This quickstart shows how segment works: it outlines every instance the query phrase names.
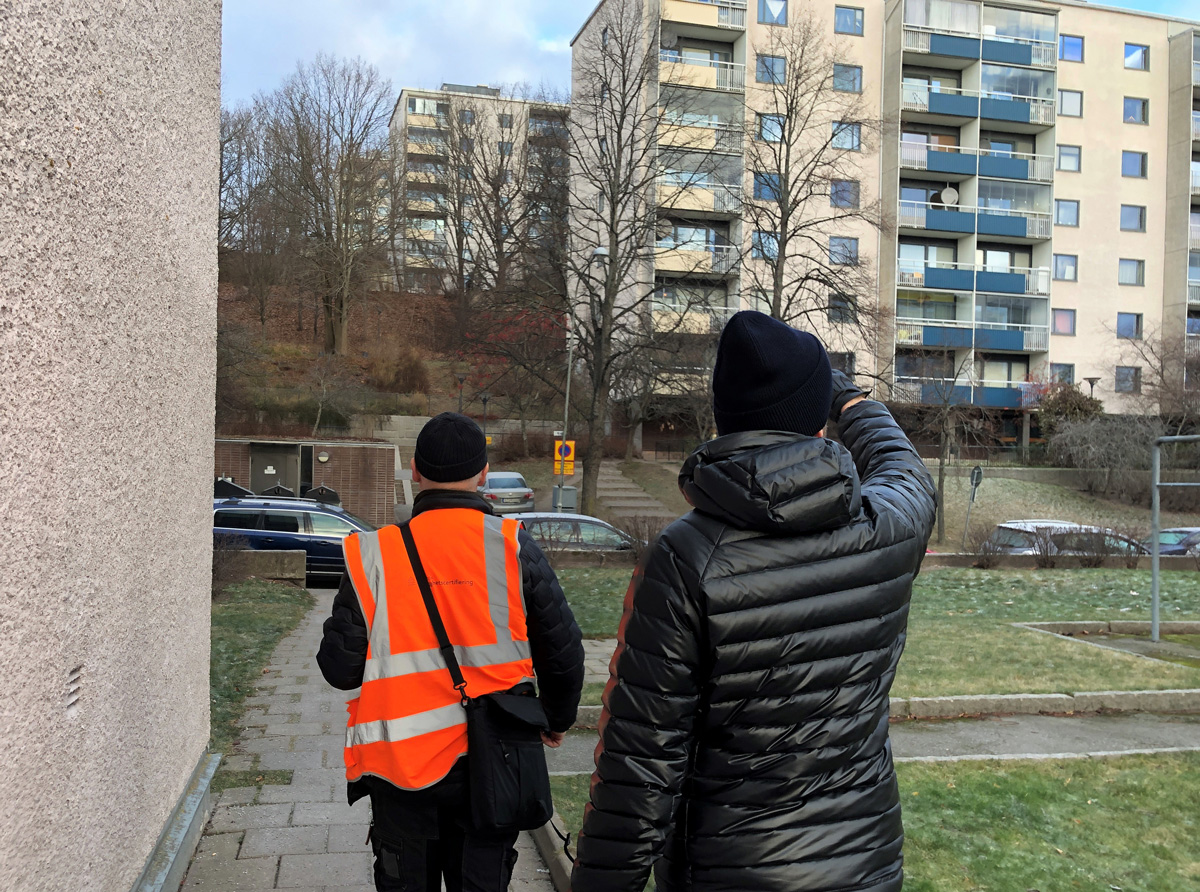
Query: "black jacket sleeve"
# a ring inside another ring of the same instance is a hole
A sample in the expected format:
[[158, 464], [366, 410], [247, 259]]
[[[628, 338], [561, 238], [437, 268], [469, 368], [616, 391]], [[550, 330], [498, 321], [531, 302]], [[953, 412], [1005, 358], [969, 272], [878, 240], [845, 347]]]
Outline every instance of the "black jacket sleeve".
[[520, 530], [519, 538], [527, 623], [532, 659], [539, 689], [539, 695], [552, 731], [561, 732], [570, 728], [575, 721], [582, 689], [584, 673], [584, 655], [581, 632], [555, 574], [538, 545], [526, 531]]
[[[630, 584], [619, 632], [614, 674], [606, 687], [590, 800], [586, 809], [572, 879], [572, 892], [641, 892], [661, 852], [681, 801], [694, 742], [705, 671], [701, 657], [706, 647], [705, 623], [700, 606], [698, 574], [679, 555], [704, 548], [695, 542], [679, 548], [672, 546], [670, 529], [651, 547]], [[689, 529], [679, 520], [673, 528], [686, 535]]]
[[351, 690], [361, 686], [368, 647], [368, 634], [365, 620], [348, 574], [343, 574], [339, 589], [335, 597], [331, 616], [324, 621], [323, 636], [317, 656], [317, 661], [324, 677], [331, 686], [343, 690]]
[[841, 438], [853, 456], [861, 481], [861, 488], [864, 499], [878, 507], [881, 503], [889, 505], [919, 534], [922, 543], [927, 542], [932, 530], [936, 512], [936, 489], [931, 475], [914, 447], [883, 404], [872, 400], [865, 400], [846, 409], [839, 418], [839, 430]]

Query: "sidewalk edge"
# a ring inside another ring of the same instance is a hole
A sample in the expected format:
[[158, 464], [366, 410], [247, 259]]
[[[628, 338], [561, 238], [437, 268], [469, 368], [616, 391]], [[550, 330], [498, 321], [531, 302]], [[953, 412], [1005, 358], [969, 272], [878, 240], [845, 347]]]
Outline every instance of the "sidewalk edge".
[[572, 865], [563, 851], [561, 840], [554, 830], [552, 825], [563, 826], [563, 822], [555, 810], [550, 822], [530, 832], [537, 849], [550, 872], [550, 878], [557, 892], [569, 892]]

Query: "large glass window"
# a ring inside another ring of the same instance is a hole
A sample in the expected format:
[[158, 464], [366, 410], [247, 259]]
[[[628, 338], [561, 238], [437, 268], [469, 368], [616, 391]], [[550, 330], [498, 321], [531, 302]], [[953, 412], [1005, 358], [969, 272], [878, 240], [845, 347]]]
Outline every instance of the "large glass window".
[[1148, 118], [1149, 100], [1140, 98], [1128, 97], [1124, 97], [1123, 106], [1123, 123], [1148, 124]]
[[834, 27], [835, 33], [854, 35], [859, 36], [863, 35], [864, 25], [864, 9], [844, 6], [836, 6]]
[[841, 293], [834, 293], [829, 296], [828, 315], [829, 322], [836, 324], [853, 323], [857, 321], [857, 314], [856, 301], [852, 295]]
[[1146, 207], [1133, 205], [1121, 205], [1120, 214], [1120, 228], [1124, 231], [1144, 232], [1146, 229]]
[[785, 116], [777, 114], [759, 114], [757, 131], [759, 140], [770, 142], [781, 142], [783, 133]]
[[758, 22], [762, 24], [787, 25], [788, 0], [759, 0], [758, 7]]
[[1063, 61], [1080, 62], [1084, 62], [1084, 38], [1080, 36], [1068, 35], [1064, 34], [1059, 36], [1059, 53], [1058, 58]]
[[1030, 268], [1032, 264], [1032, 254], [1030, 249], [1024, 247], [982, 243], [977, 246], [976, 253], [976, 263], [982, 269], [994, 272], [1006, 272], [1015, 268]]
[[829, 263], [836, 265], [857, 265], [859, 261], [859, 240], [856, 238], [832, 236], [829, 241]]
[[917, 350], [896, 350], [894, 365], [896, 378], [911, 378], [952, 379], [955, 377], [954, 358], [953, 353], [939, 352], [928, 352]]
[[1046, 301], [1042, 299], [992, 294], [977, 296], [976, 309], [976, 322], [1009, 325], [1046, 325]]
[[1140, 70], [1148, 70], [1149, 64], [1149, 47], [1145, 45], [1126, 43], [1124, 46], [1124, 66], [1127, 69]]
[[1121, 172], [1123, 177], [1143, 178], [1147, 177], [1147, 153], [1128, 151], [1122, 151]]
[[841, 92], [862, 93], [862, 68], [857, 66], [835, 63], [833, 77], [833, 90]]
[[440, 102], [434, 99], [415, 97], [409, 97], [407, 104], [409, 113], [434, 116], [444, 116], [449, 114], [449, 104], [445, 102]]
[[1077, 281], [1078, 258], [1077, 255], [1062, 254], [1053, 254], [1053, 277], [1056, 280], [1067, 281]]
[[858, 208], [860, 204], [860, 185], [858, 181], [850, 180], [832, 180], [830, 186], [830, 203], [832, 207], [847, 208]]
[[332, 536], [343, 538], [355, 532], [354, 527], [346, 521], [330, 515], [313, 512], [308, 515], [312, 528], [313, 533], [317, 535]]
[[835, 122], [832, 126], [832, 144], [834, 148], [855, 151], [861, 151], [861, 125], [857, 123]]
[[956, 307], [957, 303], [955, 296], [946, 294], [940, 295], [917, 292], [898, 291], [897, 296], [896, 314], [898, 318], [952, 321], [957, 319]]
[[1141, 339], [1142, 335], [1142, 327], [1143, 315], [1132, 313], [1117, 313], [1117, 325], [1116, 329], [1118, 338], [1127, 339]]
[[1082, 116], [1083, 95], [1082, 91], [1067, 90], [1058, 90], [1058, 96], [1057, 113], [1062, 116], [1074, 117], [1078, 117]]
[[1121, 258], [1119, 262], [1119, 276], [1118, 280], [1120, 285], [1127, 285], [1140, 286], [1144, 285], [1145, 261], [1138, 259], [1127, 259]]
[[214, 515], [214, 527], [221, 529], [256, 529], [258, 522], [259, 514], [257, 510], [234, 510], [218, 510]]
[[778, 255], [778, 232], [755, 230], [752, 235], [752, 257], [756, 259], [764, 259], [774, 261]]
[[912, 276], [923, 276], [926, 266], [949, 266], [957, 261], [957, 245], [952, 242], [938, 242], [901, 242], [898, 246], [898, 266], [900, 273]]
[[980, 210], [1005, 210], [1026, 213], [1049, 213], [1051, 209], [1051, 186], [1011, 181], [981, 179], [979, 183], [977, 204]]
[[1075, 384], [1075, 365], [1068, 363], [1050, 363], [1050, 377], [1052, 382], [1062, 385], [1070, 386]]
[[1117, 366], [1115, 370], [1115, 381], [1114, 390], [1119, 393], [1141, 393], [1141, 367]]
[[1059, 145], [1056, 148], [1056, 169], [1071, 172], [1078, 172], [1081, 168], [1081, 146]]
[[1194, 283], [1200, 283], [1200, 251], [1190, 251], [1188, 259], [1188, 281]]
[[753, 195], [756, 200], [773, 201], [778, 202], [780, 195], [780, 175], [776, 173], [755, 172], [753, 176]]
[[1052, 333], [1056, 335], [1067, 336], [1075, 336], [1076, 332], [1076, 310], [1070, 309], [1056, 308], [1052, 310]]
[[984, 93], [1002, 97], [1018, 97], [1048, 99], [1054, 99], [1055, 72], [1010, 66], [983, 64], [981, 68], [981, 88]]
[[1079, 227], [1079, 200], [1055, 199], [1055, 225], [1073, 227]]
[[761, 54], [757, 56], [756, 80], [761, 83], [781, 84], [785, 82], [786, 70], [786, 61], [785, 57]]
[[306, 531], [303, 513], [299, 512], [269, 510], [263, 513], [263, 530], [288, 533], [301, 533]]
[[911, 26], [976, 35], [980, 33], [980, 4], [966, 0], [906, 0], [904, 8], [904, 23]]
[[981, 131], [979, 141], [980, 149], [987, 149], [987, 154], [995, 156], [1006, 157], [1016, 153], [1022, 153], [1031, 154], [1035, 153], [1036, 145], [1034, 137], [1030, 135]]
[[684, 250], [705, 251], [714, 246], [727, 243], [727, 235], [711, 228], [700, 225], [681, 223], [672, 223], [660, 232], [658, 243], [660, 247], [675, 248]]
[[1029, 40], [1053, 43], [1056, 33], [1056, 18], [1052, 15], [1026, 10], [989, 5], [984, 6], [982, 16], [983, 25], [982, 32], [986, 38]]

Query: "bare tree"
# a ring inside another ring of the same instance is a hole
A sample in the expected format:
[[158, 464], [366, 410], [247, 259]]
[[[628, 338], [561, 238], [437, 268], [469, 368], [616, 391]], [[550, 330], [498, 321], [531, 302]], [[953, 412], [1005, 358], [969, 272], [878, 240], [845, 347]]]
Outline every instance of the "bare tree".
[[1181, 343], [1179, 337], [1171, 338], [1158, 329], [1150, 328], [1138, 333], [1140, 337], [1127, 337], [1125, 332], [1120, 332], [1120, 360], [1112, 369], [1115, 379], [1117, 365], [1139, 371], [1122, 373], [1137, 377], [1128, 383], [1137, 388], [1130, 396], [1140, 412], [1161, 417], [1169, 434], [1178, 435], [1191, 430], [1200, 420], [1200, 350], [1195, 349], [1190, 338]]
[[301, 281], [321, 297], [324, 351], [334, 354], [345, 353], [349, 309], [352, 302], [389, 275], [388, 255], [395, 215], [386, 203], [393, 192], [389, 181], [394, 173], [386, 127], [392, 101], [391, 85], [373, 67], [360, 60], [346, 61], [319, 54], [312, 63], [302, 63], [277, 91], [257, 97], [254, 110], [264, 126], [265, 147], [272, 160], [272, 190], [290, 229], [296, 236]]

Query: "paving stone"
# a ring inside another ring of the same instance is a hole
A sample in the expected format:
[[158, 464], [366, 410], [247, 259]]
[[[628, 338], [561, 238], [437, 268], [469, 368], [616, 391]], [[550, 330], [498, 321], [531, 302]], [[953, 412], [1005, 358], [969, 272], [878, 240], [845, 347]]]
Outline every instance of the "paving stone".
[[253, 802], [258, 791], [256, 787], [239, 787], [227, 789], [220, 794], [218, 805], [222, 806], [245, 805]]
[[267, 724], [266, 712], [265, 709], [249, 709], [243, 717], [242, 724], [245, 726], [254, 726]]
[[334, 784], [294, 784], [288, 785], [264, 785], [258, 799], [259, 803], [312, 802], [330, 802], [335, 800]]
[[345, 736], [344, 731], [340, 733], [303, 736], [299, 736], [293, 739], [292, 746], [292, 752], [307, 752], [328, 750], [341, 752], [344, 747]]
[[222, 833], [203, 836], [197, 848], [195, 857], [224, 858], [232, 859], [236, 857], [244, 835], [242, 831], [228, 833]]
[[241, 754], [235, 754], [231, 755], [227, 755], [222, 759], [221, 766], [221, 770], [230, 771], [244, 771], [253, 770], [255, 766], [255, 759], [253, 755]]
[[241, 859], [274, 855], [317, 854], [325, 852], [330, 828], [322, 825], [313, 826], [252, 829], [247, 831], [240, 850]]
[[[317, 768], [324, 767], [321, 753], [311, 752], [270, 752], [260, 755], [259, 768], [272, 770], [281, 769]], [[287, 740], [287, 738], [268, 738], [272, 740]]]
[[294, 808], [291, 824], [297, 826], [312, 824], [357, 824], [365, 827], [370, 819], [369, 807], [365, 798], [352, 807], [344, 802], [318, 803], [297, 803]]
[[345, 775], [344, 770], [340, 768], [298, 769], [293, 773], [292, 784], [297, 785], [339, 784], [345, 782]]
[[218, 857], [209, 859], [194, 859], [182, 887], [186, 890], [198, 889], [216, 892], [251, 892], [255, 890], [269, 890], [275, 888], [275, 880], [278, 869], [279, 857], [271, 857], [252, 859], [228, 859]]
[[285, 855], [281, 857], [277, 884], [277, 888], [310, 886], [314, 883], [342, 886], [353, 884], [363, 885], [372, 881], [371, 856], [363, 854], [328, 853], [316, 855]]
[[243, 741], [239, 746], [240, 750], [248, 753], [263, 754], [281, 754], [290, 752], [290, 739], [286, 737], [266, 737], [258, 739]]
[[265, 737], [284, 736], [290, 737], [300, 735], [318, 735], [324, 733], [323, 725], [318, 722], [309, 722], [298, 721], [292, 722], [269, 724], [263, 730]]
[[216, 808], [211, 821], [211, 829], [217, 833], [255, 828], [287, 826], [292, 807], [289, 803], [275, 805], [226, 806]]
[[366, 829], [361, 825], [353, 824], [330, 825], [327, 850], [331, 852], [346, 853], [369, 853], [370, 849], [366, 840], [367, 836]]

